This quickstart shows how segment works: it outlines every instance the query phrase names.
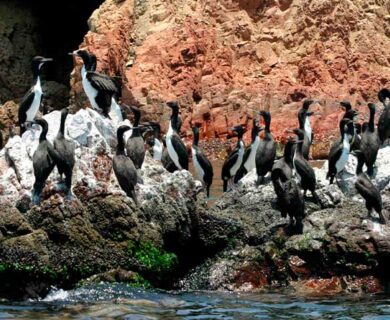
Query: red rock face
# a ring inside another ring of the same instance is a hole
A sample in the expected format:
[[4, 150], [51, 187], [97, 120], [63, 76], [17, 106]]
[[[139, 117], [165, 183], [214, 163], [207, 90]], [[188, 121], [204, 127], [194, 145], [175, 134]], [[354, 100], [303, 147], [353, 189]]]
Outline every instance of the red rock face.
[[[365, 105], [369, 101], [377, 101], [376, 95], [379, 89], [390, 85], [390, 29], [388, 20], [390, 8], [389, 2], [377, 1], [368, 3], [362, 0], [352, 2], [343, 0], [307, 1], [301, 0], [241, 1], [189, 0], [180, 2], [180, 8], [175, 3], [153, 0], [145, 2], [128, 0], [122, 1], [106, 0], [100, 9], [96, 11], [90, 20], [92, 31], [87, 34], [82, 45], [95, 53], [99, 60], [98, 69], [110, 74], [122, 77], [122, 97], [124, 102], [139, 104], [145, 112], [146, 118], [166, 122], [169, 111], [164, 105], [166, 100], [176, 99], [181, 103], [184, 132], [188, 132], [191, 121], [203, 123], [203, 137], [225, 137], [228, 127], [240, 123], [250, 126], [251, 118], [261, 109], [270, 110], [273, 118], [271, 128], [276, 139], [284, 141], [286, 128], [297, 127], [297, 111], [304, 99], [310, 97], [322, 100], [312, 108], [322, 113], [311, 120], [316, 140], [322, 143], [312, 151], [321, 155], [324, 144], [338, 134], [338, 121], [342, 113], [338, 105], [339, 100], [348, 99], [368, 115]], [[72, 83], [76, 104], [81, 105], [81, 85], [76, 66], [76, 74]]]

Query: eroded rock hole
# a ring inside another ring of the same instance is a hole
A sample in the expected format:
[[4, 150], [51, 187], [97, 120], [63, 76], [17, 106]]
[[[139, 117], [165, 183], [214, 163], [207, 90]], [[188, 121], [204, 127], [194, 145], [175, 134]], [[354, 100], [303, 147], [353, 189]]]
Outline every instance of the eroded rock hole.
[[51, 81], [68, 87], [70, 75], [73, 65], [72, 59], [66, 54], [76, 49], [82, 41], [88, 30], [88, 19], [94, 10], [101, 4], [104, 0], [64, 0], [60, 1], [44, 0], [27, 1], [17, 0], [0, 1], [0, 104], [8, 100], [21, 98], [30, 84], [31, 80], [30, 62], [32, 57], [36, 55], [41, 55], [54, 58], [56, 62], [46, 66], [43, 75], [46, 81]]

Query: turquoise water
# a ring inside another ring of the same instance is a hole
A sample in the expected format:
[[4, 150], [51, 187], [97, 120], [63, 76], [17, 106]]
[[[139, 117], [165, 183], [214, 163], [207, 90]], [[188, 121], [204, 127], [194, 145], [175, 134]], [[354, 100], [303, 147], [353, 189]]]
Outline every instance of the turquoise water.
[[4, 301], [0, 303], [0, 319], [125, 319], [129, 320], [164, 319], [295, 319], [334, 319], [345, 320], [350, 319], [377, 320], [390, 319], [390, 295], [375, 295], [323, 298], [307, 298], [286, 294], [273, 293], [261, 294], [244, 294], [197, 292], [176, 292], [150, 291], [132, 288], [122, 284], [101, 284], [79, 288], [71, 291], [53, 290], [44, 300], [13, 303]]

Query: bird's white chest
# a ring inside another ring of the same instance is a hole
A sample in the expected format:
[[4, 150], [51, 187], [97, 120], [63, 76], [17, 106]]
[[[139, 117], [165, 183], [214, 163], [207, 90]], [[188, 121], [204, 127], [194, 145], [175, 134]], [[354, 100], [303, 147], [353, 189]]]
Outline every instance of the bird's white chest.
[[230, 171], [231, 176], [234, 176], [237, 172], [241, 165], [243, 160], [244, 150], [244, 145], [242, 141], [240, 141], [240, 145], [238, 151], [238, 156], [237, 160], [233, 166], [232, 167]]
[[27, 121], [33, 121], [39, 109], [41, 103], [42, 93], [42, 89], [40, 81], [40, 78], [38, 77], [37, 81], [33, 89], [34, 93], [34, 97], [33, 101], [31, 105], [28, 109], [26, 113], [27, 117]]
[[306, 134], [308, 138], [310, 143], [311, 143], [312, 137], [312, 131], [311, 124], [309, 118], [310, 117], [306, 117], [304, 127], [305, 134]]
[[250, 153], [248, 158], [245, 164], [244, 165], [246, 170], [249, 172], [256, 167], [256, 164], [255, 160], [258, 147], [260, 143], [260, 138], [257, 136], [252, 144]]
[[174, 148], [172, 141], [172, 139], [174, 132], [170, 123], [168, 132], [167, 133], [166, 141], [168, 153], [172, 161], [174, 162], [175, 166], [181, 170], [182, 170], [182, 168], [179, 161], [179, 157], [175, 149]]
[[121, 121], [122, 123], [123, 119], [122, 112], [120, 107], [112, 96], [110, 110], [109, 115], [110, 117], [114, 122], [117, 126]]
[[163, 146], [159, 140], [155, 138], [154, 140], [153, 151], [153, 159], [156, 160], [161, 161], [163, 149]]
[[90, 83], [86, 76], [87, 75], [87, 71], [85, 70], [85, 66], [83, 66], [81, 72], [82, 78], [82, 82], [84, 90], [90, 102], [92, 107], [97, 110], [99, 110], [100, 109], [97, 104], [95, 100], [96, 96], [97, 96], [98, 92]]
[[350, 145], [349, 140], [347, 134], [344, 134], [342, 152], [340, 157], [336, 162], [336, 167], [337, 173], [341, 172], [344, 168], [348, 161], [350, 149]]
[[204, 178], [203, 180], [204, 174], [205, 174], [203, 169], [200, 164], [197, 158], [197, 156], [195, 148], [192, 148], [192, 158], [194, 166], [195, 169], [198, 175], [198, 176], [202, 182], [204, 182]]

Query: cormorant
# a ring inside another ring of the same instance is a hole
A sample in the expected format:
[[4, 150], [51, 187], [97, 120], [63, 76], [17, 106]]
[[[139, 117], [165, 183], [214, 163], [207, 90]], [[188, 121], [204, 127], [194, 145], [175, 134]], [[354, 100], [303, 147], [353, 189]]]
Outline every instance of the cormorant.
[[221, 176], [223, 181], [223, 191], [226, 192], [228, 186], [233, 189], [234, 182], [234, 178], [242, 163], [245, 149], [244, 143], [242, 139], [244, 132], [244, 128], [241, 126], [236, 126], [230, 129], [236, 133], [238, 138], [236, 147], [228, 156], [225, 160], [222, 168], [222, 172]]
[[253, 119], [253, 124], [251, 132], [251, 137], [252, 141], [251, 143], [246, 149], [244, 154], [242, 163], [239, 170], [238, 171], [235, 176], [234, 181], [236, 183], [249, 172], [253, 169], [257, 167], [255, 162], [257, 150], [260, 143], [259, 132], [264, 129], [260, 127], [259, 127], [256, 119]]
[[186, 147], [185, 146], [178, 133], [179, 127], [178, 128], [179, 122], [179, 104], [175, 101], [170, 101], [172, 102], [167, 102], [167, 106], [171, 108], [172, 112], [169, 128], [166, 137], [166, 142], [168, 153], [177, 168], [181, 170], [183, 169], [188, 170], [188, 163], [189, 161]]
[[131, 134], [126, 143], [126, 148], [127, 156], [130, 157], [134, 164], [137, 169], [141, 168], [144, 160], [145, 154], [144, 140], [141, 134], [141, 130], [139, 126], [141, 114], [140, 109], [134, 106], [129, 107], [133, 113], [134, 117], [133, 128]]
[[372, 210], [374, 209], [379, 215], [381, 222], [384, 223], [386, 222], [384, 217], [382, 213], [382, 201], [381, 196], [379, 190], [375, 187], [367, 176], [362, 171], [358, 176], [356, 181], [355, 186], [360, 195], [365, 199], [366, 207], [367, 208], [369, 217], [371, 217]]
[[331, 147], [328, 158], [328, 166], [327, 179], [330, 179], [330, 184], [333, 184], [334, 179], [344, 168], [348, 161], [350, 149], [350, 144], [348, 134], [353, 134], [354, 127], [352, 121], [344, 117], [340, 122], [339, 126], [340, 130], [340, 138], [336, 141], [335, 141]]
[[61, 118], [60, 127], [57, 135], [53, 142], [53, 148], [49, 148], [48, 150], [51, 157], [55, 163], [61, 178], [64, 173], [65, 176], [65, 183], [67, 190], [68, 195], [71, 196], [72, 175], [75, 162], [75, 147], [74, 142], [69, 140], [65, 139], [65, 123], [68, 113], [68, 108], [61, 109]]
[[160, 124], [157, 122], [149, 122], [143, 124], [152, 127], [153, 131], [153, 137], [150, 137], [147, 141], [148, 145], [152, 148], [153, 154], [153, 159], [159, 161], [163, 160], [162, 159], [163, 148], [163, 144], [159, 139], [161, 128]]
[[82, 82], [84, 90], [91, 104], [92, 108], [101, 112], [104, 116], [109, 118], [109, 114], [111, 110], [112, 99], [115, 93], [117, 93], [117, 89], [113, 81], [106, 75], [99, 73], [95, 72], [96, 68], [96, 56], [90, 53], [85, 50], [78, 50], [68, 54], [82, 58], [84, 64], [81, 70]]
[[311, 166], [309, 162], [305, 159], [302, 152], [304, 135], [304, 131], [300, 129], [294, 129], [293, 131], [297, 136], [297, 147], [293, 159], [293, 165], [297, 175], [300, 182], [301, 187], [304, 192], [304, 196], [306, 196], [307, 189], [311, 192], [316, 201], [319, 202], [319, 198], [315, 191], [316, 187], [316, 178], [314, 170]]
[[303, 102], [303, 106], [302, 107], [298, 112], [298, 114], [299, 128], [304, 131], [304, 136], [302, 150], [303, 155], [306, 160], [309, 160], [310, 147], [312, 143], [313, 137], [312, 129], [311, 127], [310, 118], [308, 118], [315, 114], [313, 113], [315, 112], [309, 112], [309, 109], [310, 105], [314, 103], [316, 101], [309, 99], [308, 99]]
[[195, 126], [192, 129], [193, 133], [192, 156], [194, 167], [202, 183], [205, 186], [207, 197], [211, 196], [210, 195], [210, 189], [213, 179], [213, 169], [212, 165], [206, 156], [203, 152], [198, 146], [199, 138], [199, 128]]
[[166, 137], [164, 136], [162, 137], [163, 147], [164, 147], [163, 150], [161, 160], [163, 166], [167, 171], [171, 173], [172, 173], [179, 169], [177, 168], [172, 160], [169, 155], [166, 143]]
[[290, 218], [290, 225], [293, 225], [295, 219], [295, 227], [297, 228], [297, 232], [301, 233], [303, 228], [302, 221], [305, 215], [305, 203], [304, 198], [298, 186], [292, 178], [292, 161], [291, 157], [293, 146], [296, 142], [289, 140], [285, 146], [284, 157], [278, 160], [273, 167], [271, 174], [271, 177], [274, 189], [277, 196], [277, 201], [279, 209], [283, 217], [287, 217], [287, 213]]
[[384, 109], [378, 121], [378, 131], [379, 137], [383, 145], [386, 140], [390, 138], [390, 100], [387, 104], [385, 99], [390, 99], [390, 89], [383, 89], [379, 91], [378, 96], [379, 100], [381, 101], [384, 106]]
[[131, 129], [129, 126], [123, 125], [117, 129], [117, 137], [118, 141], [116, 154], [113, 158], [113, 168], [114, 172], [119, 184], [123, 191], [125, 191], [126, 195], [132, 198], [138, 207], [137, 195], [136, 197], [135, 189], [138, 179], [137, 175], [137, 171], [131, 158], [125, 155], [124, 141], [123, 134], [127, 131]]
[[273, 181], [280, 178], [281, 182], [285, 182], [291, 179], [292, 179], [293, 171], [292, 172], [293, 164], [293, 160], [292, 156], [293, 152], [292, 153], [293, 148], [296, 143], [292, 140], [288, 140], [286, 144], [284, 149], [284, 153], [283, 157], [276, 161], [273, 166], [271, 173], [272, 182]]
[[55, 164], [54, 160], [51, 158], [50, 154], [49, 149], [53, 150], [53, 146], [46, 138], [48, 130], [48, 124], [46, 120], [42, 118], [37, 118], [34, 122], [42, 127], [42, 131], [39, 138], [39, 144], [33, 155], [33, 165], [35, 180], [33, 187], [32, 199], [32, 203], [35, 205], [39, 204], [41, 199], [41, 194], [44, 187], [47, 179], [54, 168]]
[[257, 150], [255, 161], [256, 163], [256, 170], [258, 177], [257, 183], [258, 185], [262, 183], [266, 174], [271, 171], [273, 166], [276, 153], [276, 145], [274, 140], [270, 131], [271, 116], [269, 112], [264, 110], [259, 113], [264, 119], [265, 123], [265, 130], [264, 138], [261, 140]]
[[[351, 104], [347, 101], [343, 101], [339, 103], [345, 110], [345, 112], [343, 116], [343, 119], [348, 119], [355, 123], [355, 119], [356, 117], [359, 113], [355, 110], [353, 110]], [[359, 150], [360, 144], [360, 138], [357, 133], [355, 127], [352, 132], [348, 134], [350, 145], [350, 149], [351, 151], [355, 150]]]
[[[373, 103], [369, 103], [368, 106], [370, 114], [368, 125], [367, 129], [362, 133], [359, 151], [361, 155], [363, 160], [367, 167], [367, 175], [372, 176], [374, 172], [374, 166], [377, 156], [381, 142], [378, 135], [377, 131], [375, 129], [374, 119], [375, 115], [375, 106]], [[359, 170], [358, 175], [361, 171], [361, 168], [362, 167], [358, 166]]]
[[33, 122], [41, 103], [42, 97], [42, 90], [40, 78], [40, 68], [47, 62], [54, 60], [50, 58], [46, 58], [39, 56], [35, 56], [32, 61], [33, 85], [25, 95], [22, 100], [19, 106], [18, 117], [18, 121], [20, 129], [20, 136], [24, 133], [26, 129], [26, 122], [32, 123]]

